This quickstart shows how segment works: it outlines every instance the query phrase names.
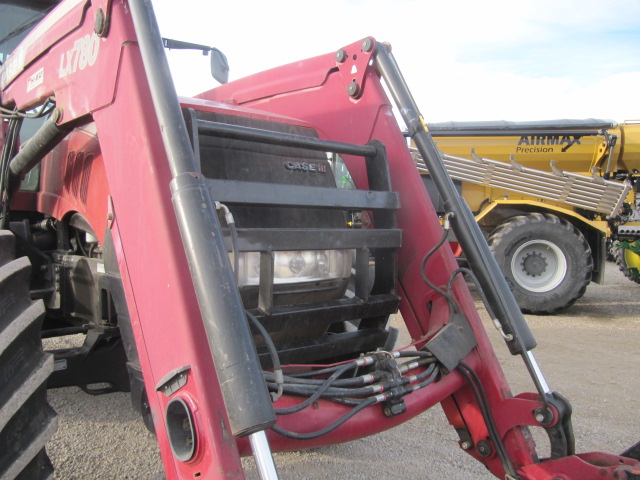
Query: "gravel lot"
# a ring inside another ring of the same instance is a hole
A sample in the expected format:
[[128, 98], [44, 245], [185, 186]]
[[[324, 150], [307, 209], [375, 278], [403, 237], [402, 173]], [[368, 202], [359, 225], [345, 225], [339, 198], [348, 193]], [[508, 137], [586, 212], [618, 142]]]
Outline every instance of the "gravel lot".
[[[640, 286], [625, 279], [613, 264], [608, 264], [606, 285], [590, 285], [585, 296], [566, 313], [556, 316], [526, 316], [539, 344], [534, 352], [551, 387], [569, 398], [573, 406], [573, 420], [578, 452], [597, 450], [619, 453], [637, 441], [640, 434], [640, 383], [638, 375], [640, 364]], [[411, 478], [432, 479], [453, 478], [462, 480], [492, 478], [482, 466], [458, 448], [456, 434], [446, 421], [440, 409], [436, 407], [399, 427], [376, 436], [340, 445], [308, 451], [276, 455], [275, 460], [282, 479], [404, 479]], [[155, 438], [146, 430], [138, 416], [131, 408], [128, 394], [112, 394], [92, 398], [75, 387], [50, 391], [50, 401], [59, 414], [60, 429], [47, 449], [56, 468], [56, 479], [160, 479], [164, 477]], [[534, 390], [519, 359], [511, 357], [488, 321], [487, 326], [514, 393]], [[243, 459], [248, 479], [257, 478], [252, 459]]]

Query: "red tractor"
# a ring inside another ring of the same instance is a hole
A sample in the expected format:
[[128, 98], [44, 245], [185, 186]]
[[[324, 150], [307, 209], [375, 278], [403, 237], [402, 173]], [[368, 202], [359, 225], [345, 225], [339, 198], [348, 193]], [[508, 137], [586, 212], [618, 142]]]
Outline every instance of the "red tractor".
[[[601, 453], [575, 454], [568, 401], [548, 388], [531, 352], [536, 344], [473, 218], [449, 178], [388, 46], [367, 38], [329, 54], [282, 67], [224, 85], [193, 98], [176, 97], [150, 1], [67, 0], [60, 3], [43, 0], [0, 4], [2, 63], [0, 71], [1, 156], [0, 345], [0, 478], [49, 478], [52, 468], [44, 448], [56, 429], [55, 414], [46, 402], [46, 388], [76, 385], [94, 394], [126, 390], [159, 443], [167, 478], [244, 478], [239, 456], [254, 454], [262, 478], [277, 478], [270, 452], [304, 449], [363, 437], [396, 426], [440, 402], [460, 438], [459, 445], [501, 479], [639, 478], [638, 446], [620, 456]], [[534, 393], [513, 395], [497, 363], [464, 278], [476, 281], [512, 354], [521, 356], [532, 379]], [[435, 213], [383, 87], [385, 82], [440, 192], [446, 208], [444, 229]], [[394, 350], [394, 331], [388, 327], [389, 316], [399, 310], [414, 341], [410, 349]], [[42, 353], [41, 338], [85, 334], [83, 346]], [[538, 457], [528, 429], [544, 428], [551, 442], [551, 458]], [[453, 229], [471, 268], [459, 268], [445, 242], [449, 228]], [[225, 73], [221, 54], [211, 51], [216, 72]]]

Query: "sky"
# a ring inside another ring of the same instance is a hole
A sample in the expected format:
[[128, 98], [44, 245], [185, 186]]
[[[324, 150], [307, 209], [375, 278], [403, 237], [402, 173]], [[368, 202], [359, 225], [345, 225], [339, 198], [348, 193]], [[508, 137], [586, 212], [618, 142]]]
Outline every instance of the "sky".
[[[534, 120], [596, 118], [619, 121], [640, 120], [640, 0], [450, 0], [326, 0], [319, 2], [296, 0], [215, 2], [206, 0], [153, 0], [162, 36], [218, 47], [228, 56], [232, 80], [272, 67], [331, 52], [369, 35], [389, 44], [426, 122], [488, 120]], [[191, 95], [216, 86], [208, 72], [208, 59], [199, 53], [173, 50], [168, 55], [178, 94]]]

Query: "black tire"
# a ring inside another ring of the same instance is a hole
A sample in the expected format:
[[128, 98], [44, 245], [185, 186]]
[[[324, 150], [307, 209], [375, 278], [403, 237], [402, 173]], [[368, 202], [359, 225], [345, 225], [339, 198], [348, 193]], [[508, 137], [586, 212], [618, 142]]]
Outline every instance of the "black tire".
[[623, 248], [618, 245], [614, 245], [613, 249], [615, 257], [615, 261], [619, 268], [628, 279], [636, 283], [640, 284], [640, 256], [634, 253], [630, 249]]
[[490, 248], [505, 276], [518, 304], [523, 312], [537, 314], [552, 314], [569, 307], [583, 295], [591, 279], [593, 267], [593, 261], [589, 245], [582, 234], [570, 223], [551, 214], [534, 213], [510, 218], [494, 230], [488, 240]]
[[57, 429], [57, 416], [47, 401], [46, 382], [54, 367], [52, 354], [43, 353], [40, 331], [45, 310], [42, 301], [32, 301], [29, 296], [30, 264], [26, 257], [14, 259], [15, 239], [9, 231], [0, 231], [0, 480], [27, 479], [47, 479], [53, 477], [53, 468], [45, 450], [45, 445]]

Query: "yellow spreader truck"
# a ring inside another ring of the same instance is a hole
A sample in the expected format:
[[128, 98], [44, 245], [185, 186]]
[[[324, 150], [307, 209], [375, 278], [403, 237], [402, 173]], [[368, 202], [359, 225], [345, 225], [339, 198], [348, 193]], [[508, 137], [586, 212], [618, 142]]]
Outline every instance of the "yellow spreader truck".
[[[428, 127], [442, 155], [448, 171], [487, 237], [492, 251], [503, 271], [521, 309], [526, 313], [549, 314], [567, 308], [583, 295], [589, 282], [602, 283], [608, 251], [614, 256], [621, 269], [630, 280], [640, 283], [640, 207], [637, 193], [640, 174], [640, 121], [615, 122], [606, 120], [586, 119], [525, 122], [455, 122], [429, 123]], [[445, 211], [427, 171], [419, 156], [414, 156], [436, 209]]]

